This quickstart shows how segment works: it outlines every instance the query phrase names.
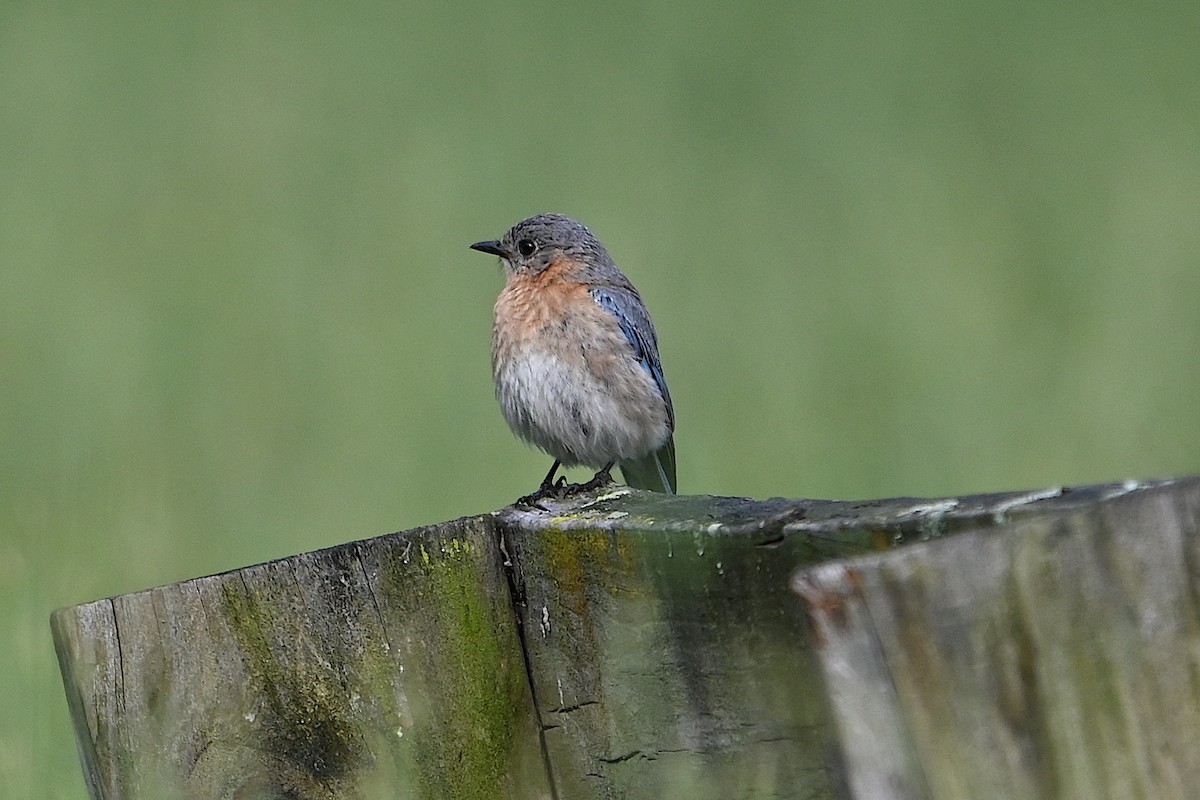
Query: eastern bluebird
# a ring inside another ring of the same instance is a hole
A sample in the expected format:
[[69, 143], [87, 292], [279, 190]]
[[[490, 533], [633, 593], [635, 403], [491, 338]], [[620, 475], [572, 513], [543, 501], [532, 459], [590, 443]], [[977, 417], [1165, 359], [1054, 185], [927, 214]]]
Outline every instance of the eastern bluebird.
[[610, 469], [618, 463], [628, 486], [675, 494], [674, 411], [660, 362], [656, 333], [640, 295], [587, 227], [565, 216], [544, 213], [518, 222], [499, 240], [476, 242], [470, 248], [501, 257], [507, 281], [495, 304], [492, 341], [492, 368], [496, 394], [508, 426], [520, 437], [556, 458], [533, 500], [564, 488], [553, 479], [560, 466], [586, 465], [599, 470], [593, 480], [579, 488], [593, 488], [611, 481]]

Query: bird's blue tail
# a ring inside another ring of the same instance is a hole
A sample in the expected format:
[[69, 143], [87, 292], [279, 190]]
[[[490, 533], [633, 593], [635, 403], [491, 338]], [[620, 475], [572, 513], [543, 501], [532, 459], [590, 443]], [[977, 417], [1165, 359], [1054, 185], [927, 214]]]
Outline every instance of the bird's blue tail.
[[660, 449], [634, 461], [623, 461], [619, 464], [626, 483], [631, 487], [669, 494], [676, 494], [676, 478], [675, 451], [672, 435]]

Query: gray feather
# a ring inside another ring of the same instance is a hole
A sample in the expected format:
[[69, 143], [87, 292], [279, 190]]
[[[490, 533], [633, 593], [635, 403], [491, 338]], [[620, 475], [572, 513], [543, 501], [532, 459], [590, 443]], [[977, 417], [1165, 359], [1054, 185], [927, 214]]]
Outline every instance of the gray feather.
[[675, 495], [677, 488], [673, 437], [670, 437], [660, 449], [636, 460], [622, 461], [619, 465], [626, 483], [631, 487]]

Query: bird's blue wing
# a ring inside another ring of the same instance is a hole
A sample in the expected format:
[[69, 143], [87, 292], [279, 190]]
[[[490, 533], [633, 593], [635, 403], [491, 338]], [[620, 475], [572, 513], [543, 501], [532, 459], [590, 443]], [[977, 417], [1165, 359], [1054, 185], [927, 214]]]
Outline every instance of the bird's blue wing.
[[590, 293], [598, 304], [613, 315], [623, 333], [634, 349], [636, 358], [654, 380], [666, 404], [670, 428], [674, 429], [674, 416], [672, 403], [661, 365], [655, 332], [647, 311], [637, 292], [631, 288], [608, 286], [591, 289]]
[[[591, 295], [598, 304], [613, 315], [623, 333], [632, 346], [637, 360], [653, 379], [665, 402], [670, 429], [674, 430], [675, 423], [672, 403], [661, 365], [654, 328], [640, 297], [632, 287], [606, 286], [591, 289]], [[658, 450], [633, 461], [621, 461], [620, 466], [626, 483], [633, 487], [671, 494], [676, 494], [675, 450], [672, 435]]]

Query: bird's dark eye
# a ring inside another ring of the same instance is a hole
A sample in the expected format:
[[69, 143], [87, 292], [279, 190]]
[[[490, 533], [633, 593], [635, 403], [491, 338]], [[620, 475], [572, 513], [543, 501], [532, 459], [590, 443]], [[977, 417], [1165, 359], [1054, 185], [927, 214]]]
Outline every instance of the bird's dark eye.
[[529, 257], [536, 251], [537, 247], [536, 243], [529, 239], [522, 239], [517, 242], [517, 252], [523, 257]]

